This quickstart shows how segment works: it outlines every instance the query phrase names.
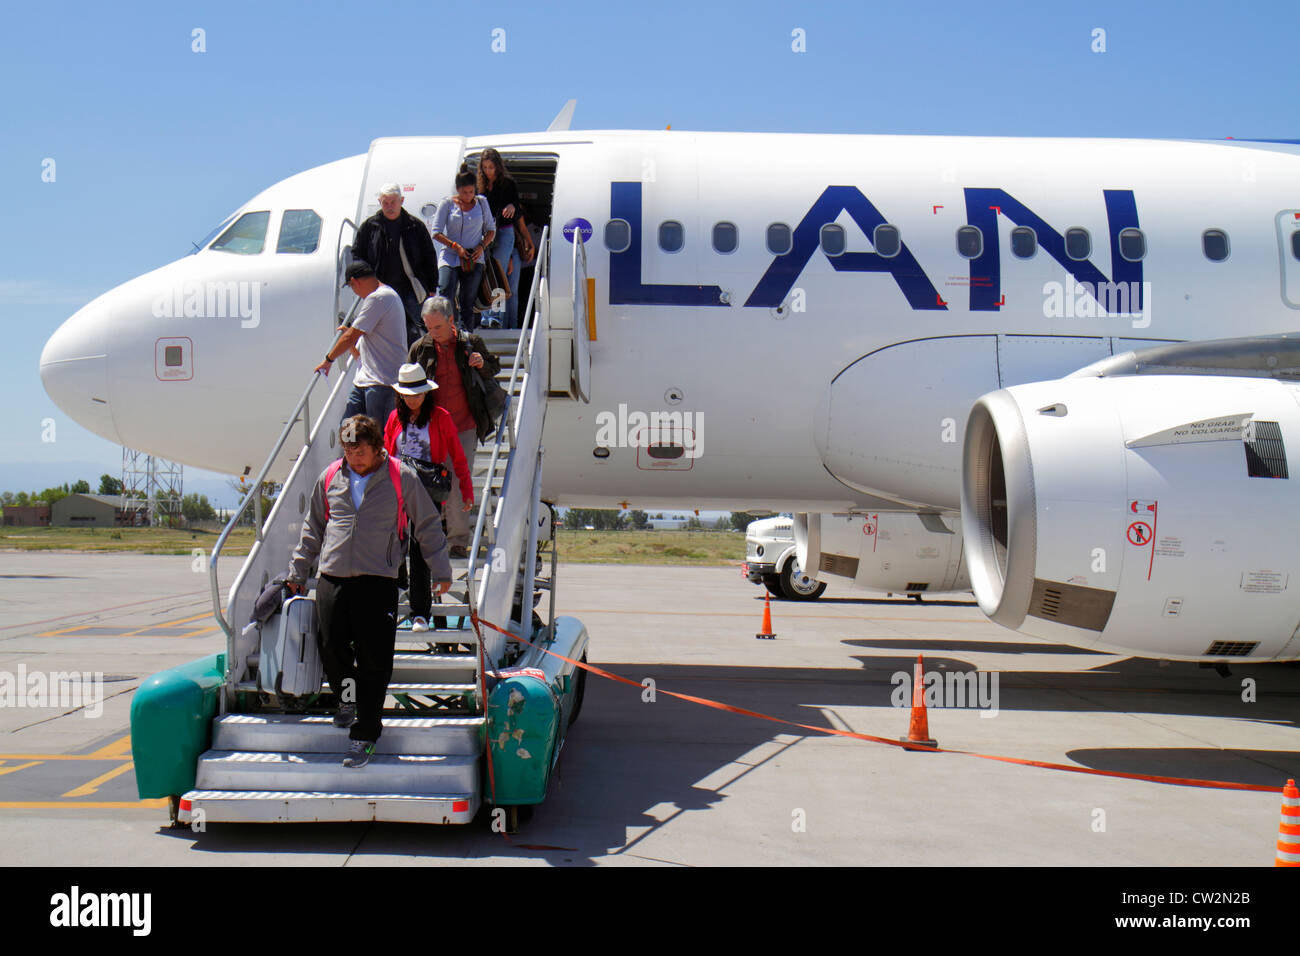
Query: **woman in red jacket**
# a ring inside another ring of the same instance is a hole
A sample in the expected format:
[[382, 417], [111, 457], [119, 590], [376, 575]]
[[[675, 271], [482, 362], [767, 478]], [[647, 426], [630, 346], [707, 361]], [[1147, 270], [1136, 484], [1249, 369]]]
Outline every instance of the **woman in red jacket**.
[[[464, 490], [464, 511], [470, 511], [473, 506], [473, 490], [467, 461], [450, 414], [435, 403], [433, 391], [439, 386], [428, 380], [422, 367], [414, 363], [402, 365], [394, 389], [400, 398], [384, 429], [384, 445], [389, 455], [415, 459], [429, 465], [451, 459], [459, 487]], [[410, 538], [410, 556], [409, 595], [413, 632], [427, 632], [432, 603], [429, 570], [415, 538]], [[443, 503], [437, 503], [441, 512]]]

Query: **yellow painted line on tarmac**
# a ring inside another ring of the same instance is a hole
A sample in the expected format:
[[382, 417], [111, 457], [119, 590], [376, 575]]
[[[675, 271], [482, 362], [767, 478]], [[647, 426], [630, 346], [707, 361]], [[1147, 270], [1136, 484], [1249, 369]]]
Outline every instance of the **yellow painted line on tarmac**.
[[11, 809], [131, 809], [164, 808], [168, 805], [167, 797], [147, 800], [131, 801], [88, 802], [77, 801], [73, 802], [42, 802], [38, 801], [28, 802], [0, 802], [0, 810]]
[[[39, 760], [36, 760], [10, 767], [0, 766], [0, 775], [11, 773], [20, 770], [39, 765], [44, 761]], [[0, 764], [4, 764], [5, 760], [0, 760]]]
[[122, 760], [129, 761], [133, 758], [128, 754], [117, 756], [102, 757], [91, 754], [28, 754], [0, 754], [0, 761], [9, 760], [27, 760], [34, 759], [44, 761], [75, 761], [98, 760]]
[[122, 764], [82, 785], [61, 795], [65, 798], [87, 796], [97, 792], [101, 785], [133, 768], [133, 761]]
[[110, 759], [125, 756], [129, 753], [131, 738], [129, 734], [86, 756], [89, 759]]
[[75, 761], [98, 760], [116, 760], [131, 761], [130, 746], [131, 738], [128, 734], [89, 754], [0, 754], [0, 762], [7, 760], [30, 760], [47, 761], [70, 760]]

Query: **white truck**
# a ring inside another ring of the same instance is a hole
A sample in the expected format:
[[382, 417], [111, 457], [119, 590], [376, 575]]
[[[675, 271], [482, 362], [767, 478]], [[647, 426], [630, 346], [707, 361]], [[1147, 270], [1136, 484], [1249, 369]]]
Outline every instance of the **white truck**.
[[[791, 600], [815, 600], [824, 592], [828, 577], [847, 579], [855, 589], [903, 593], [919, 601], [923, 593], [968, 590], [970, 586], [962, 555], [962, 535], [958, 514], [874, 513], [856, 514], [799, 514], [760, 519], [749, 524], [746, 533], [746, 561], [741, 571], [750, 582], [763, 584], [774, 596]], [[813, 571], [809, 574], [800, 556]]]

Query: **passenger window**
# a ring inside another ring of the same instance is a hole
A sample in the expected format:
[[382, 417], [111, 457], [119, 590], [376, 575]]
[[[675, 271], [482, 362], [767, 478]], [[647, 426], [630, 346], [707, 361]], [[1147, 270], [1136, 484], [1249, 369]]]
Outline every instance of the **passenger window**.
[[631, 237], [630, 224], [624, 219], [614, 219], [607, 222], [604, 232], [604, 242], [608, 250], [613, 253], [622, 253], [630, 247]]
[[1293, 257], [1300, 262], [1300, 230], [1292, 232], [1291, 239], [1291, 246]]
[[1141, 230], [1134, 228], [1122, 229], [1119, 235], [1119, 251], [1121, 256], [1128, 261], [1141, 261], [1145, 256], [1146, 250], [1145, 237]]
[[821, 248], [827, 256], [834, 257], [842, 255], [846, 248], [846, 234], [842, 227], [834, 223], [830, 223], [823, 226], [820, 231]]
[[1065, 236], [1065, 250], [1068, 258], [1075, 260], [1084, 260], [1089, 257], [1091, 250], [1091, 242], [1090, 235], [1086, 229], [1074, 227], [1067, 230]]
[[877, 226], [873, 232], [873, 245], [877, 254], [883, 257], [891, 258], [897, 255], [901, 249], [900, 231], [897, 227], [889, 224], [882, 224]]
[[1209, 229], [1204, 232], [1202, 238], [1204, 255], [1211, 261], [1222, 261], [1229, 257], [1229, 244], [1226, 232], [1216, 229]]
[[771, 255], [779, 256], [788, 254], [792, 248], [792, 229], [785, 223], [773, 223], [767, 227], [766, 240], [767, 250]]
[[1013, 229], [1010, 234], [1011, 250], [1014, 256], [1021, 259], [1030, 259], [1036, 254], [1037, 246], [1037, 240], [1035, 231], [1029, 227], [1020, 226]]
[[735, 224], [730, 222], [719, 222], [714, 225], [712, 237], [713, 247], [716, 252], [723, 254], [734, 253], [738, 246], [738, 230]]
[[245, 255], [259, 254], [263, 251], [270, 213], [266, 211], [243, 214], [211, 247], [212, 250], [225, 251]]
[[311, 210], [285, 210], [282, 220], [277, 245], [277, 253], [309, 254], [317, 251], [322, 222], [321, 217]]
[[659, 247], [665, 252], [672, 253], [680, 251], [684, 245], [684, 227], [679, 221], [669, 221], [661, 222], [658, 232]]
[[956, 235], [957, 249], [960, 255], [966, 258], [977, 258], [982, 252], [983, 239], [982, 232], [976, 227], [968, 225], [959, 228]]

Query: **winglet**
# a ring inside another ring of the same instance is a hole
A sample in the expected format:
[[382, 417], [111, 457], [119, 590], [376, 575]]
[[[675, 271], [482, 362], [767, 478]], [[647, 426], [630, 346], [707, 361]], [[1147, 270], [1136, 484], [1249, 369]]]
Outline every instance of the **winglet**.
[[570, 99], [565, 104], [547, 128], [547, 132], [554, 131], [564, 131], [569, 130], [576, 107], [577, 99]]

